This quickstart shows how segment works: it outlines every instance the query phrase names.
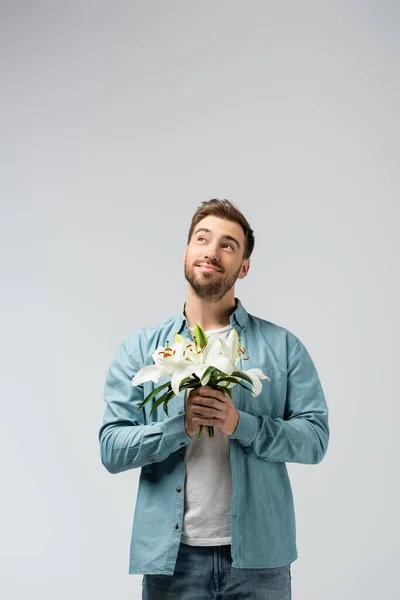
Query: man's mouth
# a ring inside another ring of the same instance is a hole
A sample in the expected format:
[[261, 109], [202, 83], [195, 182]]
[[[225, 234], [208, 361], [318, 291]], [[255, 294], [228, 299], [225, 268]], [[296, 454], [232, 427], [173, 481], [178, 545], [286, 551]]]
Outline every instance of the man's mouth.
[[221, 272], [221, 270], [216, 268], [211, 265], [196, 265], [206, 271], [210, 271]]

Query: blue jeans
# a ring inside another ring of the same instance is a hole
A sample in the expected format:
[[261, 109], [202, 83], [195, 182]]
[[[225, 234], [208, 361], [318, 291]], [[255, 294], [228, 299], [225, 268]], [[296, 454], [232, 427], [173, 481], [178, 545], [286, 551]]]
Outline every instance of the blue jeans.
[[231, 545], [215, 546], [189, 546], [181, 542], [173, 575], [151, 574], [143, 574], [142, 587], [142, 600], [291, 600], [291, 580], [290, 563], [281, 567], [257, 569], [248, 569], [232, 568]]

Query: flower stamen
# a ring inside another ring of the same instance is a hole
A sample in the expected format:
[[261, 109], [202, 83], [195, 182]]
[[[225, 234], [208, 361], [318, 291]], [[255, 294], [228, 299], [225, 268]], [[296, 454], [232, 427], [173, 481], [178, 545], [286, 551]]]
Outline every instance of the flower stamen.
[[[240, 338], [239, 341], [239, 345], [238, 352], [240, 356], [240, 354], [244, 354], [246, 353], [246, 349], [244, 346], [243, 348], [240, 346], [241, 342]], [[243, 360], [249, 360], [250, 357], [245, 357], [247, 358], [243, 358]]]

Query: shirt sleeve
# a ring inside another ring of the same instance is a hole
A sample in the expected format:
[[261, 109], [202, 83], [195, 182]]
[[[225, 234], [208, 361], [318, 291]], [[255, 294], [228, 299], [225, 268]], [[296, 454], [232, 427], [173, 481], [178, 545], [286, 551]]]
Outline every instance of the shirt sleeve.
[[164, 421], [145, 424], [145, 408], [138, 408], [144, 397], [143, 384], [136, 386], [132, 386], [131, 381], [139, 369], [138, 361], [135, 359], [131, 333], [120, 345], [107, 374], [104, 389], [104, 400], [106, 404], [103, 421], [98, 433], [102, 465], [110, 472], [114, 474], [164, 460], [173, 452], [185, 445], [192, 443], [192, 439], [187, 435], [184, 425], [185, 413], [171, 417], [167, 417]]
[[267, 415], [256, 416], [239, 410], [239, 420], [235, 431], [228, 438], [237, 439], [247, 453], [262, 460], [277, 462], [290, 462], [308, 464], [318, 464], [326, 454], [329, 438], [328, 407], [316, 368], [306, 348], [297, 337], [288, 352], [287, 392], [284, 418], [273, 418]]

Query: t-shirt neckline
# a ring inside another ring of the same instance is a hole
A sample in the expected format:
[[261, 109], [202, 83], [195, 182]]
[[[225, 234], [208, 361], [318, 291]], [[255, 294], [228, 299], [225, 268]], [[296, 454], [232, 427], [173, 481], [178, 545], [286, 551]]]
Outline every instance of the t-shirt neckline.
[[[233, 325], [229, 324], [228, 325], [221, 328], [209, 330], [204, 332], [208, 335], [210, 335], [214, 333], [222, 333], [230, 328], [232, 328], [232, 326]], [[189, 330], [192, 334], [194, 331], [194, 327], [188, 327]]]

